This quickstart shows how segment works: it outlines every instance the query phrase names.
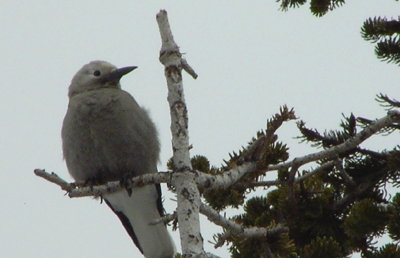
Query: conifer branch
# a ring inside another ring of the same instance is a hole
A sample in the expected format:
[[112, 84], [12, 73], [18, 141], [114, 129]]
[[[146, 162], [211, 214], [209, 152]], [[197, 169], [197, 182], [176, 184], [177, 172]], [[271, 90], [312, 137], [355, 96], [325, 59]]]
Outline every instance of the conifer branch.
[[395, 34], [400, 34], [400, 19], [394, 20], [396, 19], [390, 20], [386, 18], [378, 17], [373, 17], [375, 18], [370, 18], [365, 21], [361, 29], [361, 33], [363, 38], [368, 41], [375, 43], [382, 39], [386, 37], [390, 37]]
[[[373, 180], [365, 180], [365, 182], [361, 184], [354, 190], [353, 191], [334, 203], [335, 204], [331, 205], [331, 210], [334, 212], [340, 211], [343, 207], [356, 200], [357, 200], [358, 197], [362, 195], [377, 183]], [[374, 176], [382, 175], [388, 171], [388, 166], [384, 166], [381, 170], [377, 171]]]
[[389, 98], [387, 95], [381, 93], [377, 95], [376, 100], [377, 101], [379, 102], [381, 106], [387, 108], [387, 110], [390, 110], [396, 107], [399, 108], [400, 108], [400, 101], [397, 101], [399, 100]]
[[377, 43], [375, 47], [375, 52], [378, 58], [389, 63], [400, 64], [400, 18], [396, 19], [388, 20], [387, 18], [375, 17], [374, 18], [370, 18], [365, 21], [361, 29], [361, 34], [364, 39], [373, 43]]
[[[325, 1], [315, 0], [311, 0], [310, 3], [310, 9], [312, 14], [318, 17], [321, 17], [327, 13], [327, 12], [332, 10], [343, 5], [346, 2], [343, 0], [333, 0]], [[280, 10], [285, 11], [286, 11], [290, 8], [295, 8], [299, 7], [303, 5], [308, 1], [305, 0], [277, 0], [277, 2], [281, 2], [280, 6]]]
[[340, 144], [324, 150], [322, 151], [296, 158], [290, 161], [281, 163], [276, 165], [269, 165], [266, 170], [267, 171], [277, 170], [289, 168], [293, 166], [299, 166], [315, 161], [325, 159], [331, 160], [337, 157], [337, 155], [345, 151], [347, 151], [356, 147], [361, 143], [383, 128], [390, 126], [394, 123], [395, 124], [399, 124], [400, 120], [400, 111], [390, 110], [386, 116], [373, 122], [365, 127], [362, 131], [358, 133], [353, 137]]

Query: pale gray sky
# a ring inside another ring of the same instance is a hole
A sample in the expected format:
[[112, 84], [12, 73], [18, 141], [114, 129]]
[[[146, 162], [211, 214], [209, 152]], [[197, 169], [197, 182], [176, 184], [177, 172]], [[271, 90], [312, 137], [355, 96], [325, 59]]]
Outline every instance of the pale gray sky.
[[[171, 155], [168, 105], [166, 99], [167, 90], [162, 66], [158, 60], [160, 41], [155, 15], [161, 9], [167, 9], [175, 38], [186, 58], [200, 76], [196, 81], [184, 74], [185, 93], [189, 111], [190, 140], [194, 147], [191, 154], [205, 154], [214, 165], [219, 165], [233, 151], [246, 144], [258, 129], [265, 128], [266, 120], [284, 104], [295, 108], [297, 114], [311, 126], [320, 130], [338, 128], [342, 113], [373, 118], [384, 117], [385, 111], [374, 100], [376, 94], [382, 92], [398, 99], [399, 67], [379, 62], [373, 54], [374, 46], [360, 38], [360, 28], [364, 20], [375, 15], [398, 17], [400, 9], [399, 4], [392, 0], [351, 1], [322, 18], [311, 16], [308, 6], [287, 12], [278, 11], [279, 6], [274, 0], [244, 2], [218, 1], [76, 1], [3, 1], [0, 7], [0, 30], [2, 37], [0, 43], [2, 90], [0, 97], [0, 143], [0, 193], [0, 243], [0, 257], [140, 257], [136, 248], [115, 215], [106, 206], [88, 198], [70, 199], [56, 186], [34, 176], [33, 169], [41, 167], [71, 181], [62, 158], [60, 134], [61, 123], [67, 108], [67, 88], [72, 77], [82, 65], [96, 59], [106, 60], [118, 66], [137, 65], [138, 69], [122, 79], [122, 87], [133, 95], [140, 104], [148, 108], [159, 129], [162, 145], [160, 171], [166, 170], [166, 162]], [[288, 123], [280, 132], [281, 139], [288, 141], [292, 156], [310, 153], [310, 147], [300, 145], [291, 137], [298, 136], [294, 123]], [[212, 234], [221, 230], [202, 221], [206, 250], [228, 257], [226, 247], [215, 250], [206, 242], [212, 239]], [[392, 147], [399, 139], [397, 134], [395, 140], [376, 137], [365, 145], [379, 150]], [[165, 206], [170, 213], [176, 204], [167, 198]], [[178, 233], [173, 233], [176, 244], [180, 248]]]

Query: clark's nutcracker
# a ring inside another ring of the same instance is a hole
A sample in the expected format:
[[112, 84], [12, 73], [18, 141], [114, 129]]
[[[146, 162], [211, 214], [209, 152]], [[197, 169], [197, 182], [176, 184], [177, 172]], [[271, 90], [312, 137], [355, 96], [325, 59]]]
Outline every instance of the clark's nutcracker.
[[[126, 177], [142, 175], [148, 173], [157, 173], [157, 165], [160, 149], [158, 137], [156, 129], [146, 110], [142, 108], [128, 92], [122, 90], [119, 82], [121, 77], [135, 69], [134, 66], [117, 69], [114, 65], [104, 61], [92, 61], [81, 68], [73, 78], [69, 90], [69, 103], [67, 112], [63, 122], [62, 135], [63, 155], [70, 174], [79, 183], [104, 183], [110, 181], [117, 181]], [[163, 215], [160, 185], [149, 185], [144, 187], [132, 189], [131, 196], [125, 190], [101, 196], [119, 218], [133, 241], [146, 258], [173, 258], [175, 251], [175, 247], [165, 225], [161, 223], [154, 225], [149, 224]]]

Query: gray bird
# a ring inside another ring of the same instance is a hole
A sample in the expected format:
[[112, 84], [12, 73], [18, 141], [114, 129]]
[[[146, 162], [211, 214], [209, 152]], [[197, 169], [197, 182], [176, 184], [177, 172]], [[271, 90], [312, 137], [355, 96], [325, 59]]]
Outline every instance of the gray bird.
[[[76, 182], [84, 184], [89, 182], [94, 183], [102, 183], [121, 180], [125, 177], [142, 175], [148, 173], [157, 173], [157, 165], [160, 149], [157, 131], [147, 111], [138, 105], [134, 98], [126, 91], [122, 90], [119, 82], [121, 77], [138, 67], [133, 66], [117, 69], [117, 67], [105, 61], [92, 61], [81, 68], [73, 78], [69, 90], [69, 103], [67, 112], [63, 122], [62, 137], [63, 155], [70, 174]], [[155, 220], [163, 216], [160, 185], [150, 185], [140, 188], [133, 188], [131, 194], [124, 190], [102, 196], [107, 204], [119, 218], [135, 244], [146, 258], [170, 258], [174, 256], [175, 248], [171, 237], [164, 224], [149, 225]]]

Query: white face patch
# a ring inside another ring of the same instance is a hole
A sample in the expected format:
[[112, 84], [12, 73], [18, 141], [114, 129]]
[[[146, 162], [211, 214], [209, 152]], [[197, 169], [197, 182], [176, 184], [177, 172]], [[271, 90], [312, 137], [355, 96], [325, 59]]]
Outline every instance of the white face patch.
[[69, 88], [69, 94], [68, 94], [70, 98], [76, 94], [92, 90], [101, 88], [104, 84], [104, 78], [108, 76], [109, 73], [118, 68], [117, 67], [108, 62], [104, 61], [92, 61], [81, 68], [72, 79], [71, 84]]

